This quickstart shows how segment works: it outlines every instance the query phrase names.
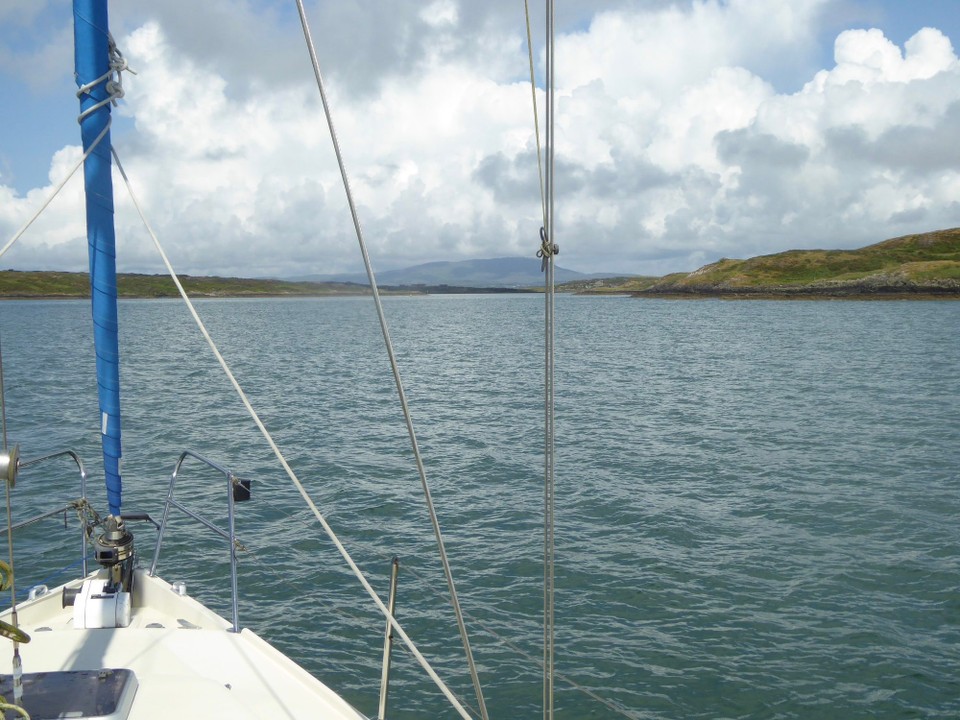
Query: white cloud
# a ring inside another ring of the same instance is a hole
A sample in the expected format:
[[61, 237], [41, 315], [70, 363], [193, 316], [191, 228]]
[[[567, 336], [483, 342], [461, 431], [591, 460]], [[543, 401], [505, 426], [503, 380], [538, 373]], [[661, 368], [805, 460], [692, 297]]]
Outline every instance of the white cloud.
[[[689, 14], [671, 8], [652, 17], [616, 12], [603, 16], [586, 32], [570, 39], [569, 61], [579, 66], [564, 78], [580, 86], [565, 89], [576, 133], [565, 149], [571, 156], [587, 147], [585, 167], [606, 164], [605, 174], [621, 177], [623, 186], [644, 162], [665, 172], [671, 181], [639, 188], [630, 198], [615, 198], [634, 207], [619, 216], [633, 219], [609, 230], [602, 216], [611, 196], [590, 190], [603, 186], [595, 180], [582, 182], [578, 207], [567, 215], [574, 237], [591, 236], [591, 242], [572, 249], [576, 260], [586, 264], [589, 254], [626, 253], [655, 271], [666, 271], [681, 263], [691, 267], [707, 248], [713, 255], [743, 256], [797, 247], [842, 245], [850, 247], [903, 233], [958, 224], [957, 203], [943, 197], [942, 187], [955, 185], [960, 156], [950, 138], [960, 126], [958, 63], [949, 40], [937, 30], [923, 29], [907, 42], [904, 53], [877, 30], [843, 32], [836, 41], [836, 66], [819, 73], [796, 94], [781, 94], [748, 67], [753, 46], [786, 43], [807, 33], [793, 31], [789, 16], [773, 14], [766, 29], [752, 13], [756, 3], [696, 4]], [[816, 4], [806, 5], [806, 20], [813, 18]]]
[[[770, 75], [809, 51], [827, 1], [639, 3], [602, 3], [589, 21], [560, 35], [558, 50], [558, 237], [563, 265], [583, 270], [672, 271], [714, 259], [809, 246], [853, 246], [904, 233], [960, 224], [957, 196], [960, 162], [960, 66], [949, 39], [933, 28], [921, 29], [901, 49], [877, 30], [849, 30], [836, 37], [834, 65], [811, 74], [796, 93], [780, 90]], [[323, 273], [355, 268], [360, 259], [310, 69], [292, 45], [300, 41], [293, 21], [268, 4], [257, 12], [246, 6], [226, 22], [247, 38], [260, 23], [271, 40], [289, 34], [289, 43], [261, 65], [219, 36], [207, 45], [162, 7], [150, 22], [133, 25], [123, 8], [121, 46], [139, 75], [128, 79], [122, 115], [137, 132], [117, 131], [116, 143], [149, 216], [181, 272], [251, 275]], [[347, 46], [343, 34], [314, 26], [338, 131], [375, 266], [381, 269], [431, 260], [534, 253], [541, 220], [523, 25], [502, 23], [500, 6], [438, 0], [429, 4], [400, 2], [392, 25], [382, 20]], [[82, 264], [85, 247], [67, 252], [80, 234], [78, 186], [8, 261]], [[161, 271], [121, 188], [116, 201], [124, 270]], [[11, 234], [45, 190], [19, 195], [0, 181], [0, 229]], [[316, 9], [323, 18], [368, 16], [373, 10], [361, 3], [323, 4]], [[71, 146], [53, 158], [51, 182], [78, 151]], [[370, 81], [353, 82], [368, 70], [371, 50], [380, 62]], [[219, 18], [226, 6], [206, 5], [203, 18]]]
[[[151, 68], [128, 83], [127, 107], [135, 117], [139, 138], [128, 163], [166, 234], [184, 247], [185, 271], [196, 272], [201, 263], [219, 273], [299, 273], [337, 271], [358, 264], [351, 226], [316, 91], [306, 84], [233, 98], [223, 78], [173, 53], [158, 25], [151, 23], [132, 34], [125, 45], [132, 64]], [[529, 90], [522, 85], [497, 85], [460, 64], [427, 67], [415, 82], [386, 79], [378, 95], [351, 97], [341, 84], [331, 84], [330, 93], [339, 137], [370, 247], [393, 262], [417, 262], [448, 255], [486, 256], [490, 249], [513, 248], [515, 222], [495, 217], [502, 212], [481, 193], [471, 191], [469, 177], [489, 147], [514, 152], [522, 150], [533, 127], [518, 133], [527, 119]], [[221, 257], [201, 256], [199, 249], [207, 246], [225, 251]], [[313, 249], [313, 267], [303, 267], [305, 249]], [[481, 236], [490, 241], [488, 250], [477, 244]], [[531, 192], [528, 205], [535, 212], [536, 197]]]
[[429, 25], [436, 27], [456, 25], [459, 18], [458, 5], [452, 0], [436, 0], [421, 11], [420, 18]]

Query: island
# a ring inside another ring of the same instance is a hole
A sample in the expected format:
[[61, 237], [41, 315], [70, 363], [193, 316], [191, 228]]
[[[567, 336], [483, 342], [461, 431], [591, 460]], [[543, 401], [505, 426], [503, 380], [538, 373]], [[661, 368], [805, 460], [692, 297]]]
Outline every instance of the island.
[[742, 260], [724, 258], [688, 273], [677, 273], [661, 277], [621, 278], [583, 282], [567, 289], [584, 294], [628, 294], [638, 297], [798, 298], [839, 298], [862, 299], [905, 298], [960, 298], [960, 227], [894, 238], [854, 250], [794, 250]]

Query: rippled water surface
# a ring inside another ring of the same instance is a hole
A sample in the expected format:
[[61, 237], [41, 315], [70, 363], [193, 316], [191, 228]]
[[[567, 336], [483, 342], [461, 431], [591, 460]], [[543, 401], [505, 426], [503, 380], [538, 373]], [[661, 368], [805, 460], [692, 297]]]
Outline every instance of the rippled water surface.
[[[558, 718], [954, 718], [960, 715], [960, 304], [947, 302], [773, 302], [665, 301], [560, 296], [557, 303]], [[539, 718], [542, 555], [542, 298], [533, 296], [435, 296], [384, 300], [492, 718]], [[369, 299], [200, 301], [200, 313], [296, 472], [378, 591], [385, 596], [391, 556], [402, 560], [398, 613], [410, 634], [462, 698], [475, 705], [398, 403]], [[121, 302], [126, 508], [158, 515], [170, 471], [180, 450], [193, 448], [253, 479], [254, 500], [237, 510], [241, 539], [252, 550], [241, 561], [241, 620], [346, 696], [365, 714], [376, 715], [383, 622], [286, 479], [179, 304], [165, 301]], [[96, 479], [102, 473], [87, 302], [0, 302], [8, 432], [27, 458], [69, 446], [80, 452]], [[176, 517], [158, 570], [228, 615], [226, 547], [185, 517]], [[22, 532], [17, 543], [19, 585], [45, 581], [77, 558], [77, 525], [54, 520]], [[397, 649], [392, 677], [391, 718], [453, 716], [407, 652]], [[24, 470], [13, 494], [19, 519], [77, 493], [77, 474], [66, 463]], [[180, 480], [184, 501], [225, 524], [223, 481], [190, 464]], [[152, 553], [152, 530], [139, 528], [142, 556]], [[91, 494], [102, 508], [105, 494], [96, 480]]]

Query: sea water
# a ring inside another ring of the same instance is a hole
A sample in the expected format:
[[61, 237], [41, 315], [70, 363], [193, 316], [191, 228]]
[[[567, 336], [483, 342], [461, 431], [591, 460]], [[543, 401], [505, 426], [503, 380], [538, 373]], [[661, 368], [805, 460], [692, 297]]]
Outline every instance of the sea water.
[[[960, 716], [960, 309], [956, 302], [679, 301], [559, 296], [557, 301], [557, 635], [557, 718], [952, 718]], [[501, 296], [386, 297], [388, 320], [491, 718], [540, 718], [543, 517], [543, 297]], [[401, 559], [397, 615], [427, 657], [466, 703], [476, 706], [379, 327], [369, 298], [199, 300], [198, 308], [252, 402], [318, 506], [381, 596], [386, 597], [391, 557]], [[349, 699], [364, 714], [376, 715], [384, 622], [285, 476], [179, 302], [127, 301], [120, 304], [126, 510], [159, 516], [173, 464], [181, 450], [194, 449], [253, 481], [253, 499], [236, 511], [240, 540], [240, 619]], [[88, 302], [0, 302], [8, 436], [27, 459], [68, 447], [80, 452], [91, 474], [91, 500], [104, 507]], [[184, 516], [174, 515], [157, 570], [224, 615], [229, 615], [227, 547], [218, 537]], [[56, 518], [23, 530], [16, 539], [18, 589], [76, 576], [79, 540], [77, 520]], [[396, 646], [391, 677], [390, 718], [453, 717], [443, 698], [401, 645]], [[12, 496], [17, 520], [77, 496], [78, 475], [66, 460], [23, 470]], [[188, 461], [177, 483], [181, 500], [225, 527], [224, 479]], [[135, 527], [142, 557], [150, 559], [156, 531], [144, 524]]]

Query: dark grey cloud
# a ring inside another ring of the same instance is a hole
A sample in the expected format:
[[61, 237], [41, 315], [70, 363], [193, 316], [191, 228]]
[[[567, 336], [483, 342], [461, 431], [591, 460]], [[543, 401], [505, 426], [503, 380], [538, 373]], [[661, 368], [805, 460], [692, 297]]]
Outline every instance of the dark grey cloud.
[[[677, 177], [650, 162], [619, 151], [613, 151], [610, 161], [593, 168], [588, 167], [575, 157], [559, 156], [555, 157], [555, 179], [557, 192], [565, 196], [583, 195], [604, 200], [634, 199], [646, 191], [667, 186], [677, 181]], [[519, 205], [539, 204], [540, 190], [536, 152], [531, 150], [508, 157], [504, 152], [498, 152], [481, 159], [473, 173], [473, 180], [492, 193], [497, 202]]]
[[915, 173], [923, 173], [960, 167], [960, 119], [960, 102], [952, 103], [943, 116], [930, 126], [916, 124], [899, 126], [888, 129], [875, 140], [869, 140], [863, 130], [852, 128], [827, 136], [837, 155], [848, 159], [853, 158], [897, 170], [905, 170]]
[[540, 195], [540, 183], [537, 171], [537, 160], [535, 151], [519, 154], [509, 159], [502, 151], [482, 159], [473, 173], [474, 180], [491, 192], [496, 200], [503, 203], [536, 202]]
[[[519, 0], [455, 0], [458, 18], [456, 25], [432, 24], [426, 13], [432, 2], [421, 0], [306, 0], [305, 7], [325, 80], [338, 83], [348, 94], [371, 95], [389, 78], [414, 76], [429, 57], [441, 63], [468, 62], [497, 81], [526, 78], [526, 39], [523, 6]], [[231, 94], [253, 92], [264, 86], [311, 81], [312, 71], [302, 38], [298, 13], [292, 0], [203, 0], [127, 0], [110, 6], [115, 37], [127, 33], [153, 19], [159, 23], [176, 52], [211, 67], [228, 80]], [[575, 3], [558, 3], [556, 22], [557, 33], [585, 30], [596, 12], [620, 10], [652, 10], [676, 4], [676, 0], [581, 0]], [[544, 31], [544, 2], [530, 0], [531, 18], [536, 60], [542, 54]], [[502, 57], [505, 42], [510, 57]]]
[[588, 186], [595, 196], [605, 198], [636, 198], [649, 190], [670, 186], [679, 180], [678, 176], [644, 159], [615, 148], [611, 153], [611, 162], [602, 164], [592, 171], [585, 172], [582, 184]]
[[739, 175], [736, 187], [727, 191], [730, 202], [718, 212], [717, 221], [724, 223], [734, 220], [742, 231], [755, 232], [759, 235], [783, 231], [782, 220], [788, 214], [803, 210], [808, 200], [808, 192], [797, 175], [810, 157], [810, 151], [807, 147], [783, 140], [773, 135], [749, 127], [744, 129], [719, 132], [715, 138], [718, 158], [727, 165], [739, 167]]
[[930, 213], [928, 209], [924, 208], [914, 208], [916, 209], [907, 210], [895, 213], [890, 216], [890, 222], [897, 224], [906, 224], [915, 225], [923, 222], [929, 217]]
[[782, 140], [768, 133], [758, 132], [750, 128], [728, 131], [723, 131], [717, 134], [715, 141], [719, 159], [729, 165], [739, 165], [745, 168], [762, 168], [777, 172], [795, 170], [807, 160], [810, 154], [808, 149], [804, 146]]

